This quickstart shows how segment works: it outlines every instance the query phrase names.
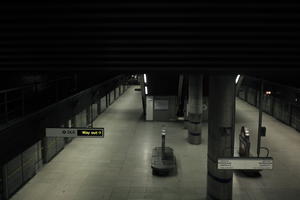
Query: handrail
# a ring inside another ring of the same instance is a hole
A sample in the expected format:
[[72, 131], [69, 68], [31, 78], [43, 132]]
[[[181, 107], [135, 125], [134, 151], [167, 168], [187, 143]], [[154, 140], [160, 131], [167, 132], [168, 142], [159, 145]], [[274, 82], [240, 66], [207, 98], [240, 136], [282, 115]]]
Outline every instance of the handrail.
[[0, 95], [2, 93], [6, 93], [14, 91], [21, 90], [25, 88], [30, 88], [32, 84], [29, 85], [29, 84], [25, 86], [22, 86], [18, 87], [2, 90], [0, 91]]
[[[100, 87], [105, 88], [105, 85], [116, 81], [117, 80], [122, 79], [120, 78], [124, 79], [124, 74], [120, 75], [119, 75], [105, 81], [96, 85], [90, 87], [89, 89], [97, 89]], [[32, 112], [28, 113], [24, 113], [24, 94], [21, 96], [22, 104], [20, 104], [21, 108], [21, 113], [17, 116], [23, 117], [28, 116], [36, 112], [38, 110], [32, 110]], [[8, 117], [7, 115], [9, 111], [7, 108], [8, 103], [7, 99], [8, 98], [4, 99], [4, 104], [5, 108], [4, 117], [1, 117], [6, 123], [4, 121], [3, 125], [7, 124], [12, 119], [8, 119]], [[46, 105], [47, 107], [50, 106], [56, 102], [58, 102], [66, 100], [68, 98], [62, 98], [64, 99], [59, 98], [54, 101], [55, 102], [50, 102], [50, 104]], [[51, 82], [53, 82], [62, 80], [73, 79], [70, 77], [66, 77], [68, 78], [64, 78], [53, 80], [51, 80]], [[79, 91], [72, 97], [79, 95], [87, 90], [88, 89], [83, 89], [85, 90]], [[20, 87], [17, 89], [22, 88], [26, 88], [30, 86], [22, 86], [24, 87]], [[44, 82], [38, 82], [41, 83], [50, 82], [50, 81], [46, 81]], [[32, 85], [35, 87], [37, 86], [34, 84], [30, 84]], [[7, 98], [7, 93], [5, 93], [4, 94]], [[24, 91], [22, 92], [24, 93]], [[42, 107], [41, 109], [43, 109]], [[16, 119], [15, 117], [14, 119]], [[57, 85], [58, 87], [58, 84]]]
[[[6, 103], [10, 103], [15, 102], [22, 100], [22, 97], [18, 97], [20, 98], [15, 98], [8, 101]], [[4, 104], [5, 105], [5, 102], [0, 102], [0, 105]]]
[[[8, 123], [11, 119], [7, 116], [11, 113], [16, 111], [16, 109], [9, 109], [9, 104], [16, 102], [21, 105], [16, 106], [21, 108], [21, 113], [20, 113], [16, 116], [13, 118], [23, 117], [25, 114], [25, 90], [28, 89], [34, 90], [34, 94], [38, 92], [37, 87], [40, 85], [44, 84], [48, 84], [50, 86], [49, 87], [54, 85], [58, 90], [59, 84], [60, 82], [66, 80], [72, 80], [73, 78], [69, 76], [70, 77], [63, 77], [48, 81], [45, 81], [35, 82], [21, 86], [3, 90], [0, 91], [0, 95], [4, 95], [4, 99], [0, 102], [0, 107], [4, 106], [4, 110], [3, 114], [0, 115], [2, 120], [4, 117], [4, 122]], [[14, 92], [16, 92], [20, 93], [17, 98], [13, 97], [14, 98], [8, 98], [9, 93], [10, 94]], [[56, 97], [55, 101], [59, 100], [59, 98], [56, 90]], [[42, 89], [48, 89], [48, 87], [47, 87]]]
[[[244, 76], [247, 78], [255, 81], [259, 81], [262, 80], [266, 83], [270, 85], [278, 86], [279, 87], [289, 89], [295, 91], [297, 93], [299, 92], [300, 94], [300, 89], [295, 87], [282, 84], [270, 81], [263, 79], [261, 79], [249, 76]], [[296, 103], [293, 101], [289, 101], [285, 99], [280, 99], [280, 101], [282, 101], [286, 103], [296, 107], [300, 107], [300, 104]], [[274, 96], [272, 96], [272, 98], [279, 99], [278, 97]], [[265, 95], [264, 96], [265, 98]]]
[[47, 81], [36, 82], [28, 84], [26, 84], [23, 86], [16, 87], [2, 90], [0, 90], [0, 94], [3, 93], [4, 93], [20, 90], [26, 88], [36, 87], [34, 86], [37, 84], [41, 84], [50, 83], [63, 80], [72, 79], [72, 77], [66, 77], [57, 79], [53, 80]]
[[263, 80], [265, 83], [272, 85], [281, 87], [293, 90], [297, 92], [300, 92], [300, 89], [293, 86], [285, 85], [287, 84], [282, 84], [271, 81], [264, 79], [262, 79], [246, 75], [242, 75], [249, 79], [251, 79], [257, 81]]

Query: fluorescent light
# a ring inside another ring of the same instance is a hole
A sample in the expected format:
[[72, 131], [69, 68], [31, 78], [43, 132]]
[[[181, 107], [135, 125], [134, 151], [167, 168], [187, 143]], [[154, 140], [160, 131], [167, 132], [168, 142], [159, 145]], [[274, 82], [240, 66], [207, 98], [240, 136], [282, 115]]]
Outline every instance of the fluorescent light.
[[145, 73], [144, 76], [144, 83], [147, 83], [147, 78]]
[[148, 89], [146, 85], [145, 87], [145, 93], [147, 96], [148, 93]]
[[240, 76], [239, 74], [238, 74], [235, 81], [236, 85], [238, 83]]

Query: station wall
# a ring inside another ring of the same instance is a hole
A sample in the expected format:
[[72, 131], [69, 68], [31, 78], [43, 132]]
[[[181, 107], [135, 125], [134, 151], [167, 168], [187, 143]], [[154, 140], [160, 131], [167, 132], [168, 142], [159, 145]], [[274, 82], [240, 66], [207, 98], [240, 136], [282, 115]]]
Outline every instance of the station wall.
[[148, 120], [161, 121], [176, 121], [177, 119], [177, 115], [176, 111], [177, 107], [177, 97], [175, 96], [147, 96], [146, 107], [146, 119]]
[[[262, 104], [263, 112], [264, 112], [272, 116], [276, 119], [290, 126], [295, 128], [296, 130], [300, 131], [300, 105], [297, 105], [297, 103], [287, 101], [287, 100], [276, 97], [272, 95], [267, 95], [265, 93], [262, 99]], [[243, 85], [238, 92], [237, 96], [241, 99], [245, 101], [254, 106], [259, 107], [259, 101], [258, 99], [259, 95], [259, 91], [253, 88]]]
[[[0, 200], [4, 200], [9, 199], [12, 195], [32, 178], [43, 166], [50, 162], [57, 154], [63, 150], [66, 145], [72, 141], [72, 138], [50, 137], [45, 137], [41, 140], [40, 140], [20, 154], [15, 157], [1, 166], [0, 167], [1, 172], [0, 175]], [[70, 119], [65, 122], [61, 127], [87, 127], [91, 121], [96, 119], [98, 115], [105, 111], [105, 109], [115, 101], [115, 97], [118, 98], [122, 94], [128, 89], [128, 85], [122, 85], [122, 87], [117, 87], [108, 93], [104, 95], [97, 100], [87, 108], [82, 110], [76, 114]], [[107, 94], [111, 97], [110, 103], [108, 106], [106, 98]], [[116, 91], [117, 95], [114, 95]], [[98, 109], [98, 104], [100, 106]], [[122, 91], [120, 94], [120, 90]]]

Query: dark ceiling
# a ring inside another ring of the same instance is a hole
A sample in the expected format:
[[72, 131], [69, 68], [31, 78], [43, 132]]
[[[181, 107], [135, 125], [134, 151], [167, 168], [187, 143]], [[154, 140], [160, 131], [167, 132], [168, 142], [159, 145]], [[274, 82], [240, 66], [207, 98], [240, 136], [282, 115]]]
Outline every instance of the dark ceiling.
[[[52, 1], [51, 3], [1, 3], [0, 10], [0, 65], [2, 70], [33, 70], [58, 71], [95, 70], [136, 71], [171, 70], [179, 72], [189, 70], [199, 70], [204, 72], [223, 71], [251, 74], [255, 76], [271, 77], [275, 74], [279, 75], [280, 79], [289, 80], [291, 71], [297, 71], [300, 63], [300, 3], [248, 3], [242, 2], [235, 4], [227, 2], [219, 4], [196, 1], [182, 1], [182, 3], [175, 3], [135, 1], [126, 2], [110, 1], [112, 3], [68, 3]], [[273, 71], [271, 75], [268, 71]]]

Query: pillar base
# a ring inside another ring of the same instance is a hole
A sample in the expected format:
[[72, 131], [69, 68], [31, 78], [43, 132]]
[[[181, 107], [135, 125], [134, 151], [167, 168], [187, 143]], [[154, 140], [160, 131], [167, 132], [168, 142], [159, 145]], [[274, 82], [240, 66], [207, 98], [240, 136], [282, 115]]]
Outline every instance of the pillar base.
[[195, 135], [197, 134], [193, 134], [189, 132], [188, 135], [188, 142], [191, 144], [197, 145], [201, 144], [201, 134]]
[[210, 200], [208, 199], [228, 200], [232, 200], [232, 179], [230, 180], [225, 180], [219, 177], [215, 177], [219, 179], [214, 179], [214, 178], [208, 175], [207, 178], [207, 199]]
[[185, 120], [183, 125], [184, 129], [187, 129], [188, 127], [188, 122], [189, 121]]

